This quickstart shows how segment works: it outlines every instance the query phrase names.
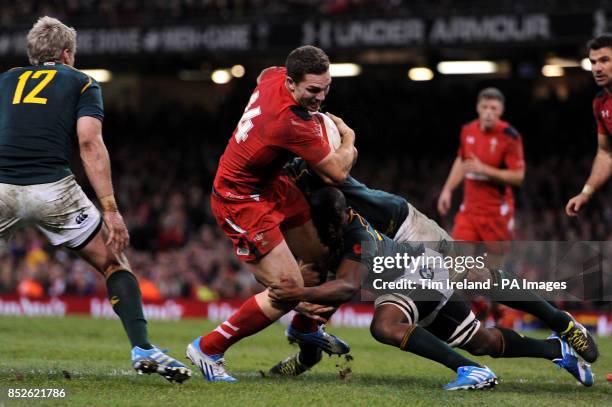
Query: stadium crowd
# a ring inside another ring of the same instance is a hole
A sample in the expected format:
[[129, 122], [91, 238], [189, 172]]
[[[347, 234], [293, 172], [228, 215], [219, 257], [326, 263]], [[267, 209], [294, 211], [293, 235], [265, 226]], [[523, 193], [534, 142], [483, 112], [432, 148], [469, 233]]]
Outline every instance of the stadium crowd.
[[472, 13], [477, 14], [507, 12], [535, 12], [549, 10], [579, 11], [609, 8], [610, 0], [583, 0], [579, 1], [555, 0], [536, 2], [504, 0], [493, 3], [485, 0], [469, 1], [443, 0], [434, 2], [423, 0], [410, 1], [404, 0], [216, 0], [173, 0], [169, 1], [123, 0], [23, 0], [17, 3], [10, 1], [0, 1], [0, 20], [3, 26], [31, 24], [32, 15], [51, 15], [74, 24], [93, 22], [97, 24], [112, 25], [141, 24], [171, 20], [177, 23], [199, 19], [235, 19], [259, 16], [332, 15], [344, 14], [361, 15], [377, 14], [382, 15], [437, 15], [451, 13]]

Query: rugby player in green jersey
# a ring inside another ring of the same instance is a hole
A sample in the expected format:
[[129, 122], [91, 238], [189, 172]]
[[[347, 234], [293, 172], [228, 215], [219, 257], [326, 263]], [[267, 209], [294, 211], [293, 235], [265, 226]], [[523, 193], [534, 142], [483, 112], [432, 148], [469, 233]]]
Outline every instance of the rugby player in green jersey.
[[[27, 34], [27, 51], [31, 66], [15, 68], [0, 75], [0, 243], [7, 241], [15, 229], [24, 226], [35, 226], [53, 245], [67, 247], [84, 259], [105, 277], [110, 303], [122, 322], [132, 346], [132, 366], [140, 373], [158, 373], [171, 382], [183, 382], [191, 376], [191, 370], [150, 343], [138, 283], [123, 252], [129, 242], [129, 234], [114, 197], [109, 156], [102, 137], [103, 104], [100, 86], [94, 79], [74, 68], [76, 47], [76, 31], [53, 18], [41, 17]], [[79, 146], [81, 159], [87, 176], [98, 198], [102, 215], [82, 190], [68, 166], [75, 140]]]
[[[350, 206], [363, 216], [375, 228], [399, 243], [412, 242], [427, 242], [428, 247], [438, 252], [447, 252], [453, 239], [435, 222], [424, 215], [402, 197], [383, 191], [369, 188], [349, 175], [345, 181], [334, 186], [342, 192]], [[512, 308], [534, 315], [554, 331], [572, 347], [586, 362], [593, 363], [598, 359], [597, 345], [591, 334], [569, 314], [552, 306], [531, 290], [521, 290], [521, 300], [507, 300], [499, 298], [492, 298], [498, 302]], [[304, 161], [296, 158], [284, 168], [307, 198], [326, 184], [308, 168]], [[472, 270], [466, 275], [470, 279], [483, 279], [497, 281], [515, 278], [506, 271], [482, 268], [478, 270]], [[503, 290], [495, 288], [481, 294], [487, 296], [503, 295]]]
[[[380, 293], [375, 302], [376, 309], [371, 326], [371, 333], [378, 341], [438, 362], [457, 372], [457, 379], [443, 387], [448, 390], [489, 388], [498, 382], [492, 371], [454, 351], [451, 347], [458, 347], [476, 355], [510, 358], [517, 357], [532, 357], [548, 359], [563, 367], [585, 386], [593, 385], [593, 377], [589, 365], [583, 362], [565, 340], [554, 334], [545, 341], [524, 337], [512, 330], [498, 327], [484, 328], [471, 310], [469, 304], [460, 293], [451, 289], [418, 289]], [[318, 286], [308, 287], [299, 286], [288, 280], [272, 285], [270, 295], [273, 299], [299, 301], [335, 306], [351, 300], [362, 289], [376, 292], [371, 282], [373, 260], [377, 257], [393, 257], [397, 254], [419, 254], [425, 251], [430, 258], [437, 253], [421, 244], [414, 246], [398, 243], [378, 232], [359, 214], [347, 205], [347, 201], [339, 189], [327, 186], [319, 189], [310, 196], [311, 215], [322, 243], [330, 248], [329, 266], [335, 273], [335, 277]], [[301, 352], [286, 359], [271, 369], [270, 374], [297, 375], [307, 370], [320, 359], [308, 347], [300, 346]], [[397, 280], [449, 279], [449, 270], [442, 267], [433, 267], [426, 276], [401, 269]]]

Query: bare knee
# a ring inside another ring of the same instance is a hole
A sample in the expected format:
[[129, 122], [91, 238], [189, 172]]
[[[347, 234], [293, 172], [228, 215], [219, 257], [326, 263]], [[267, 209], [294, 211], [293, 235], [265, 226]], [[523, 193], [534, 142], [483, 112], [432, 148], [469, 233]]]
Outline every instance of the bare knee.
[[374, 317], [370, 326], [371, 335], [378, 341], [382, 343], [394, 346], [399, 346], [407, 329], [409, 329], [411, 325], [402, 312], [394, 306], [390, 305], [382, 305], [376, 309]]
[[394, 334], [394, 328], [391, 323], [379, 320], [374, 319], [371, 324], [370, 329], [371, 335], [378, 341], [382, 343], [386, 344], [395, 345]]
[[122, 253], [118, 254], [115, 253], [105, 244], [104, 239], [106, 236], [104, 227], [85, 247], [77, 251], [77, 254], [85, 260], [100, 273], [107, 278], [114, 273], [121, 270], [131, 271], [131, 268], [126, 256]]

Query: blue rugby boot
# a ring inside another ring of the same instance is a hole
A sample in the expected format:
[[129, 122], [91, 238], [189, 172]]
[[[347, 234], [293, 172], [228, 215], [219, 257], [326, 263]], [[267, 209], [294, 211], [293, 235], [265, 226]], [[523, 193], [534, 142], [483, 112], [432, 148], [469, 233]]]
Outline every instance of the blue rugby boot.
[[487, 389], [493, 388], [498, 382], [496, 375], [488, 367], [468, 366], [462, 366], [457, 369], [457, 373], [458, 375], [456, 380], [445, 385], [443, 388], [450, 391], [455, 390]]
[[139, 374], [149, 374], [156, 373], [160, 375], [170, 382], [182, 383], [191, 377], [192, 371], [182, 363], [166, 354], [167, 350], [162, 350], [154, 346], [148, 350], [136, 346], [131, 350], [132, 366]]
[[561, 349], [561, 358], [559, 358], [552, 360], [558, 367], [566, 370], [584, 386], [589, 387], [594, 384], [594, 380], [590, 365], [579, 358], [573, 348], [565, 341], [559, 338], [555, 333], [547, 338], [550, 339], [557, 339], [560, 341]]

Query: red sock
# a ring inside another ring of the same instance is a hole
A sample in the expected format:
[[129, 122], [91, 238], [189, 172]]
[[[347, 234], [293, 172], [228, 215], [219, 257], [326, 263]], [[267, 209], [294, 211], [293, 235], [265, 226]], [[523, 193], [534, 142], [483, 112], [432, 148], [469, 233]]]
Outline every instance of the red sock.
[[219, 325], [216, 329], [200, 339], [200, 347], [203, 352], [209, 355], [215, 355], [223, 353], [233, 344], [241, 339], [249, 336], [262, 330], [268, 326], [273, 322], [263, 313], [256, 301], [255, 296], [252, 296], [227, 320]]
[[310, 318], [298, 313], [296, 313], [293, 318], [291, 322], [291, 326], [300, 332], [305, 333], [309, 333], [318, 331], [318, 322]]

